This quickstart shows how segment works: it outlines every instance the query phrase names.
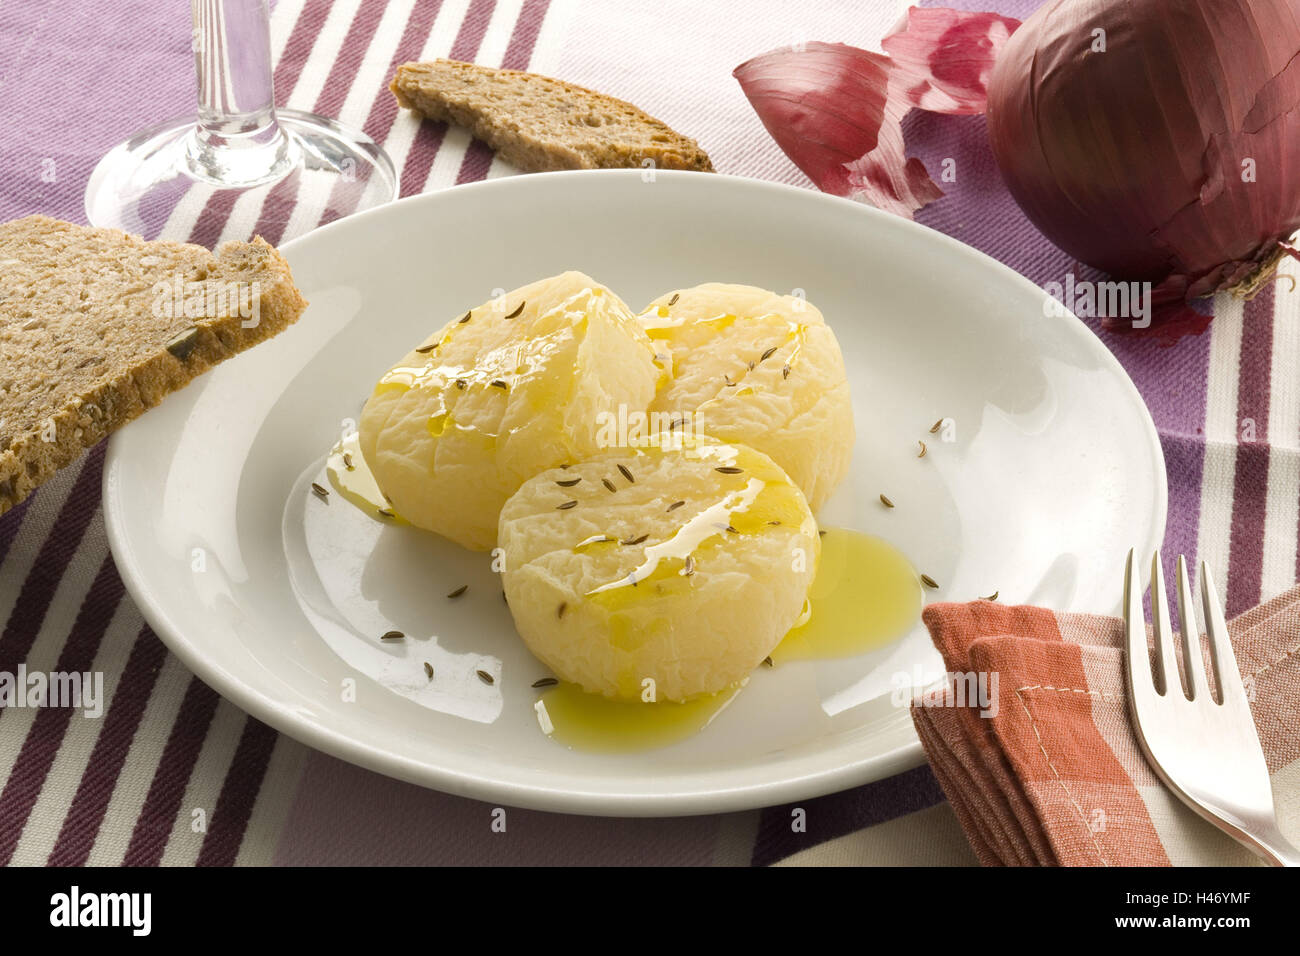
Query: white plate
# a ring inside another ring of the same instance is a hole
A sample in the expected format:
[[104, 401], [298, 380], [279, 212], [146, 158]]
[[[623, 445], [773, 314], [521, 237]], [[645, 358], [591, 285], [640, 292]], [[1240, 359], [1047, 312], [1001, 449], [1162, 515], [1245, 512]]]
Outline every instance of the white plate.
[[[570, 268], [587, 271], [637, 307], [664, 290], [716, 279], [805, 292], [836, 330], [850, 371], [858, 436], [851, 477], [822, 512], [823, 524], [853, 527], [887, 537], [943, 586], [932, 598], [966, 600], [998, 590], [1003, 601], [1100, 611], [1118, 609], [1122, 560], [1130, 545], [1149, 553], [1162, 538], [1166, 505], [1165, 468], [1152, 422], [1135, 388], [1107, 349], [1078, 319], [1044, 316], [1043, 293], [1026, 279], [954, 240], [901, 219], [814, 192], [717, 175], [603, 171], [511, 177], [412, 198], [324, 227], [284, 248], [310, 307], [296, 326], [199, 380], [112, 438], [103, 483], [112, 552], [127, 586], [158, 635], [201, 678], [252, 715], [309, 745], [385, 774], [502, 804], [585, 813], [658, 816], [732, 810], [806, 798], [894, 774], [923, 760], [906, 708], [891, 700], [896, 685], [930, 680], [939, 662], [921, 625], [895, 646], [860, 658], [764, 668], [701, 735], [658, 751], [611, 756], [571, 751], [542, 735], [534, 718], [532, 681], [546, 673], [517, 639], [486, 559], [411, 528], [382, 529], [338, 499], [321, 506], [307, 491], [329, 449], [393, 359], [449, 317], [503, 290]], [[942, 415], [954, 419], [955, 441], [943, 442], [927, 430]], [[376, 637], [391, 627], [422, 637], [381, 647]], [[473, 676], [480, 667], [498, 676], [491, 688]], [[471, 590], [453, 603], [444, 594], [466, 582]], [[927, 439], [931, 453], [918, 460], [917, 438]], [[422, 661], [439, 675], [429, 686]]]

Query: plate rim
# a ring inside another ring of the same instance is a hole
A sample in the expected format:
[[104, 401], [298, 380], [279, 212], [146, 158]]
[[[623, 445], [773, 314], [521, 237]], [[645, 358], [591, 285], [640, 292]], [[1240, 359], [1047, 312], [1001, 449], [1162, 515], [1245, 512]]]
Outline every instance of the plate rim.
[[[925, 763], [923, 748], [913, 729], [910, 742], [823, 770], [745, 786], [701, 787], [669, 793], [610, 792], [559, 788], [426, 763], [393, 750], [362, 743], [347, 734], [253, 690], [202, 653], [200, 646], [189, 641], [148, 586], [143, 570], [128, 545], [126, 509], [116, 508], [115, 485], [125, 452], [120, 437], [125, 428], [109, 436], [100, 490], [107, 540], [123, 584], [153, 632], [194, 675], [241, 710], [304, 745], [373, 772], [454, 795], [528, 809], [584, 815], [628, 817], [686, 816], [749, 810], [834, 793], [896, 775]], [[986, 253], [937, 230], [854, 201], [798, 186], [727, 174], [656, 170], [653, 175], [680, 182], [709, 177], [700, 184], [725, 183], [725, 187], [775, 193], [865, 216], [879, 226], [910, 231], [994, 271], [1030, 292], [1045, 294], [1033, 281]], [[569, 170], [508, 176], [407, 196], [319, 227], [278, 247], [288, 258], [298, 245], [358, 221], [389, 214], [392, 207], [437, 204], [451, 188], [459, 193], [530, 188], [529, 182], [600, 178], [642, 181], [644, 170]], [[1060, 321], [1063, 334], [1075, 337], [1086, 351], [1098, 354], [1104, 367], [1118, 379], [1138, 409], [1156, 469], [1156, 546], [1163, 541], [1168, 521], [1168, 480], [1163, 448], [1149, 408], [1124, 366], [1094, 331], [1069, 310], [1044, 319]], [[911, 721], [900, 710], [898, 719]]]

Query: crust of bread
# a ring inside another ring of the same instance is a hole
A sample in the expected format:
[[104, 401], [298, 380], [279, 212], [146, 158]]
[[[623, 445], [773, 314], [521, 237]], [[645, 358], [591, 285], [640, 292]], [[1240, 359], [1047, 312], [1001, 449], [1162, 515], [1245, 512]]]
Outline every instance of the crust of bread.
[[[44, 303], [41, 289], [14, 287], [0, 267], [0, 328], [6, 357], [14, 356], [24, 316], [49, 309], [41, 323], [119, 321], [112, 309], [135, 309], [125, 314], [135, 323], [131, 333], [147, 344], [145, 354], [128, 366], [109, 362], [89, 380], [66, 388], [56, 381], [51, 387], [58, 405], [40, 409], [39, 421], [0, 421], [0, 514], [13, 507], [56, 472], [113, 431], [132, 420], [215, 365], [280, 332], [298, 319], [307, 304], [293, 283], [288, 265], [278, 252], [263, 240], [224, 243], [215, 253], [191, 244], [148, 242], [115, 230], [90, 229], [36, 215], [0, 226], [0, 265], [24, 265], [23, 254], [31, 261], [42, 248], [62, 249], [90, 240], [98, 250], [115, 250], [123, 262], [153, 256], [171, 265], [156, 271], [156, 281], [169, 281], [182, 264], [205, 282], [258, 282], [260, 320], [250, 326], [238, 311], [192, 319], [162, 317], [139, 307], [143, 297], [151, 297], [139, 288], [140, 272], [112, 298], [111, 277], [106, 290], [102, 275], [85, 278], [91, 266], [72, 257], [62, 264], [60, 282], [95, 281], [96, 302], [74, 316], [56, 313], [57, 302]], [[77, 365], [76, 346], [60, 346], [57, 356], [32, 349], [32, 366], [49, 361], [48, 367]], [[0, 389], [0, 415], [14, 408], [4, 405], [5, 391]], [[22, 302], [21, 315], [10, 303]]]
[[432, 119], [465, 127], [494, 150], [504, 160], [524, 171], [634, 167], [644, 167], [649, 160], [656, 168], [713, 171], [711, 161], [695, 140], [683, 135], [626, 101], [543, 75], [441, 59], [435, 61], [400, 65], [390, 87], [400, 105]]

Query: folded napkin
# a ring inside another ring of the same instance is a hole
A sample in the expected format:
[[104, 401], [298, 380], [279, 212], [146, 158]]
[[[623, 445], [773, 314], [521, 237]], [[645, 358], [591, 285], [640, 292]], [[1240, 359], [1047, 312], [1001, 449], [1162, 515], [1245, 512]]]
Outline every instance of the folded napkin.
[[[923, 615], [948, 672], [946, 686], [917, 698], [911, 706], [914, 722], [933, 769], [979, 859], [986, 865], [1243, 865], [1259, 859], [1192, 812], [1163, 786], [1144, 760], [1130, 722], [1123, 670], [1123, 628], [1119, 618], [979, 602], [934, 604]], [[1281, 828], [1294, 843], [1300, 835], [1300, 586], [1228, 622], [1229, 629], [1271, 775]]]

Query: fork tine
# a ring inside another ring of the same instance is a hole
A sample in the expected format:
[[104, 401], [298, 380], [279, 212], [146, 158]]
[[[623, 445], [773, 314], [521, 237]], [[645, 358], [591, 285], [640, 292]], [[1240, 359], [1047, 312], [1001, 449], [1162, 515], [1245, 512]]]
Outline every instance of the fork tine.
[[1161, 695], [1167, 695], [1172, 687], [1181, 690], [1174, 647], [1168, 604], [1164, 588], [1164, 581], [1160, 550], [1154, 552], [1152, 562], [1151, 585], [1152, 622], [1156, 646], [1156, 685]]
[[1207, 680], [1195, 612], [1195, 601], [1190, 586], [1184, 556], [1180, 555], [1177, 562], [1177, 574], [1178, 582], [1177, 603], [1179, 612], [1186, 685], [1189, 699], [1197, 701], [1209, 696], [1209, 686]]
[[1150, 697], [1156, 692], [1148, 651], [1145, 623], [1142, 604], [1142, 591], [1140, 579], [1135, 563], [1135, 552], [1131, 548], [1126, 563], [1123, 612], [1127, 657], [1128, 685], [1131, 699], [1137, 700], [1139, 696]]
[[1246, 694], [1222, 610], [1219, 603], [1214, 581], [1208, 566], [1202, 561], [1200, 567], [1200, 582], [1205, 623], [1211, 649], [1212, 664], [1221, 700], [1225, 704], [1231, 699], [1245, 699]]

